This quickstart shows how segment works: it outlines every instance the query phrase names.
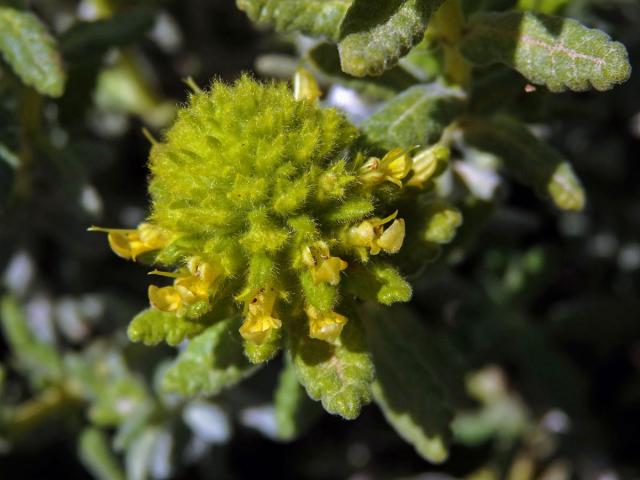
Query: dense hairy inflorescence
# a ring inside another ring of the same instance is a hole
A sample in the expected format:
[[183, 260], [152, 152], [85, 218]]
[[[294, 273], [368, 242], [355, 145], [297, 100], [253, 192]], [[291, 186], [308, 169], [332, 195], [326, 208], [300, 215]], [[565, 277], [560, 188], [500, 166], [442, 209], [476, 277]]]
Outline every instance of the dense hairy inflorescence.
[[140, 258], [164, 268], [151, 273], [173, 278], [173, 285], [149, 287], [149, 299], [157, 313], [134, 319], [129, 332], [133, 339], [154, 343], [164, 336], [171, 344], [194, 335], [211, 322], [237, 312], [245, 318], [240, 329], [249, 358], [257, 363], [269, 358], [278, 351], [284, 332], [291, 331], [330, 343], [337, 342], [348, 319], [349, 303], [358, 298], [371, 298], [385, 304], [408, 300], [412, 290], [393, 266], [370, 258], [399, 252], [404, 240], [406, 226], [395, 210], [380, 200], [380, 192], [400, 189], [413, 164], [407, 150], [395, 149], [380, 158], [368, 157], [357, 149], [359, 132], [338, 110], [320, 107], [315, 98], [296, 98], [286, 83], [261, 84], [245, 76], [230, 86], [216, 81], [208, 92], [196, 89], [161, 142], [154, 142], [149, 160], [152, 206], [148, 221], [132, 231], [107, 230], [113, 251], [126, 258]]

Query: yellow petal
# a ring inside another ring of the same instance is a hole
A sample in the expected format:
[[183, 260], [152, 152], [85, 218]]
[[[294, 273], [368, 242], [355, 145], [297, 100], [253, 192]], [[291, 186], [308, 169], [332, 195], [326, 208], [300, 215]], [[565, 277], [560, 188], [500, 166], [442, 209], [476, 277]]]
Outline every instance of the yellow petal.
[[431, 180], [441, 164], [447, 161], [450, 156], [450, 152], [449, 148], [438, 144], [430, 148], [421, 151], [414, 155], [413, 162], [413, 175], [405, 185], [420, 188], [424, 188], [427, 183]]
[[267, 315], [257, 316], [253, 316], [249, 315], [240, 328], [240, 333], [244, 339], [257, 343], [263, 343], [272, 330], [281, 328], [282, 324], [279, 319]]
[[398, 181], [404, 178], [408, 174], [412, 167], [412, 159], [408, 151], [402, 148], [395, 148], [385, 155], [382, 160], [382, 168], [387, 176], [390, 177]]
[[115, 254], [123, 258], [127, 259], [131, 259], [133, 256], [130, 243], [129, 236], [132, 233], [114, 232], [110, 232], [108, 235], [108, 240], [110, 247]]
[[367, 221], [363, 221], [358, 225], [350, 228], [349, 233], [349, 243], [354, 246], [362, 246], [367, 247], [371, 245], [375, 237], [374, 227], [371, 222]]
[[383, 250], [388, 253], [397, 253], [402, 246], [405, 235], [405, 223], [403, 219], [396, 219], [380, 236], [376, 243]]
[[309, 337], [325, 341], [331, 343], [335, 342], [340, 335], [342, 330], [347, 322], [347, 318], [335, 312], [321, 313], [312, 307], [308, 307], [306, 311], [309, 319]]
[[313, 279], [316, 284], [324, 282], [328, 283], [333, 286], [338, 285], [340, 281], [340, 272], [348, 267], [348, 263], [343, 260], [339, 257], [330, 257], [326, 259], [321, 259], [316, 268], [312, 270]]
[[146, 223], [142, 223], [135, 229], [111, 229], [92, 226], [88, 231], [96, 231], [108, 233], [108, 239], [110, 246], [115, 253], [122, 258], [135, 260], [141, 254], [151, 251], [159, 250], [165, 247], [171, 240], [171, 235], [167, 232], [152, 224]]
[[173, 286], [161, 287], [151, 285], [148, 290], [148, 294], [151, 306], [159, 310], [169, 312], [175, 312], [182, 306], [182, 298], [179, 292]]

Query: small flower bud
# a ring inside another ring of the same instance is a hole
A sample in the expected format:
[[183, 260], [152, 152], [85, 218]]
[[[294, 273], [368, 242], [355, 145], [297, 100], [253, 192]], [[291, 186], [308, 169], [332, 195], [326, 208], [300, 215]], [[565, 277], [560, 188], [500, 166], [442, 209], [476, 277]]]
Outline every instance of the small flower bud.
[[413, 175], [404, 185], [423, 189], [430, 179], [431, 180], [438, 171], [440, 165], [448, 161], [450, 154], [450, 149], [442, 145], [434, 145], [433, 147], [419, 151], [413, 158]]
[[412, 167], [413, 162], [408, 150], [401, 148], [395, 148], [387, 153], [381, 160], [376, 157], [369, 158], [365, 164], [360, 167], [359, 171], [360, 175], [359, 179], [364, 185], [375, 186], [380, 184], [385, 181], [389, 181], [402, 188], [402, 179], [406, 177]]
[[294, 86], [294, 98], [297, 100], [305, 100], [316, 101], [322, 94], [322, 93], [313, 75], [307, 70], [303, 68], [299, 68], [295, 73], [293, 82]]

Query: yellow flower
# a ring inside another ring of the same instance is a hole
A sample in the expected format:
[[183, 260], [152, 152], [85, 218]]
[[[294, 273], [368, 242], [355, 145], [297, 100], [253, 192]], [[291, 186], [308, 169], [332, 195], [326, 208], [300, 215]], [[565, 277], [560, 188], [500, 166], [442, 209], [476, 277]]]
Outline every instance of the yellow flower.
[[199, 301], [208, 301], [210, 296], [214, 293], [214, 283], [220, 276], [223, 270], [219, 267], [215, 267], [208, 263], [203, 261], [198, 257], [191, 257], [187, 263], [187, 267], [190, 275], [184, 276], [177, 274], [166, 272], [162, 272], [155, 270], [149, 273], [175, 278], [173, 286], [169, 286], [160, 288], [156, 286], [150, 286], [148, 292], [151, 305], [160, 310], [170, 312], [175, 312], [179, 315], [183, 314], [186, 306], [191, 305]]
[[183, 307], [183, 299], [179, 292], [172, 286], [162, 287], [158, 287], [154, 285], [150, 285], [148, 289], [148, 295], [151, 306], [159, 310], [167, 312], [177, 312]]
[[[368, 248], [371, 255], [376, 255], [383, 251], [393, 254], [399, 251], [403, 243], [405, 235], [405, 224], [403, 219], [396, 219], [397, 211], [391, 215], [383, 219], [375, 217], [364, 221], [356, 226], [350, 228], [348, 234], [349, 243], [354, 246]], [[391, 225], [385, 229], [384, 225], [392, 221]]]
[[382, 183], [385, 181], [389, 181], [402, 188], [402, 179], [406, 177], [413, 165], [413, 161], [408, 150], [399, 147], [390, 151], [381, 159], [374, 157], [370, 157], [366, 163], [360, 167], [359, 171], [360, 175], [359, 178], [361, 182], [367, 185], [374, 186]]
[[325, 242], [320, 241], [310, 246], [305, 247], [302, 254], [302, 260], [304, 264], [310, 268], [313, 280], [316, 284], [324, 282], [328, 283], [333, 286], [339, 285], [340, 279], [340, 272], [348, 267], [348, 263], [339, 257], [331, 256], [328, 246]]
[[313, 307], [310, 306], [305, 309], [309, 320], [309, 337], [325, 341], [331, 343], [335, 342], [340, 335], [345, 324], [347, 323], [348, 319], [342, 315], [332, 311], [327, 313], [322, 313]]
[[258, 292], [247, 305], [247, 312], [245, 320], [240, 329], [240, 333], [244, 339], [257, 343], [263, 343], [268, 336], [273, 330], [281, 328], [282, 322], [277, 318], [273, 317], [273, 310], [277, 295], [276, 290], [272, 288], [268, 288]]
[[167, 246], [172, 239], [170, 234], [166, 231], [150, 223], [142, 223], [135, 229], [111, 229], [92, 226], [88, 231], [96, 231], [108, 233], [108, 238], [109, 244], [114, 253], [122, 258], [135, 260], [140, 255], [147, 252], [159, 250]]

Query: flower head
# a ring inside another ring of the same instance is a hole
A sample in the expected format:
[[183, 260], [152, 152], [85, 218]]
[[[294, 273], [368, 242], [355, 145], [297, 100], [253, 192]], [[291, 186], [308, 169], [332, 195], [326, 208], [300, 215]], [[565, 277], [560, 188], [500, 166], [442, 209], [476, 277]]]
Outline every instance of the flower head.
[[368, 255], [399, 252], [404, 236], [404, 221], [393, 216], [375, 216], [384, 205], [376, 187], [387, 181], [399, 184], [413, 166], [407, 149], [393, 149], [382, 158], [362, 164], [358, 130], [338, 111], [319, 106], [317, 85], [306, 72], [297, 73], [295, 96], [285, 83], [260, 84], [245, 76], [232, 85], [214, 83], [209, 90], [194, 89], [187, 106], [179, 111], [175, 124], [165, 133], [163, 140], [153, 142], [149, 163], [152, 207], [147, 221], [134, 230], [106, 230], [115, 253], [134, 260], [144, 252], [156, 251], [152, 259], [164, 272], [152, 272], [173, 278], [173, 285], [149, 287], [149, 301], [154, 308], [205, 324], [215, 322], [232, 309], [245, 318], [240, 330], [246, 345], [270, 345], [301, 330], [293, 327], [308, 322], [309, 336], [335, 343], [347, 319], [334, 311], [339, 303], [353, 301], [353, 297], [340, 295], [341, 283], [353, 267], [366, 270]]

